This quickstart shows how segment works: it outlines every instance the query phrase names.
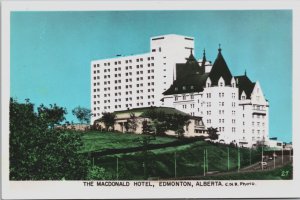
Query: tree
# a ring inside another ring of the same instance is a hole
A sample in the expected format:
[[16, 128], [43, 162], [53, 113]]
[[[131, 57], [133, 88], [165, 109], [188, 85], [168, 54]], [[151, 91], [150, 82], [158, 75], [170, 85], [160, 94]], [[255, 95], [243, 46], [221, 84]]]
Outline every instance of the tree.
[[169, 119], [167, 119], [169, 125], [169, 129], [175, 131], [176, 135], [177, 133], [178, 138], [183, 138], [184, 136], [184, 126], [188, 127], [189, 123], [190, 123], [188, 115], [184, 115], [175, 113], [169, 116]]
[[139, 138], [134, 141], [136, 141], [140, 143], [142, 147], [142, 151], [141, 155], [143, 158], [144, 177], [145, 180], [149, 179], [148, 178], [148, 171], [149, 163], [148, 156], [149, 152], [148, 151], [148, 147], [152, 140], [156, 140], [157, 139], [153, 136], [144, 136], [146, 137]]
[[116, 120], [116, 116], [115, 113], [105, 112], [103, 112], [100, 121], [104, 123], [106, 130], [108, 131], [110, 127], [114, 130], [114, 125]]
[[135, 132], [137, 128], [138, 124], [138, 122], [137, 118], [134, 113], [130, 113], [130, 117], [127, 121], [128, 128], [126, 129], [131, 131], [134, 132]]
[[190, 123], [189, 120], [189, 116], [187, 115], [175, 113], [166, 113], [163, 111], [158, 111], [152, 108], [147, 111], [142, 116], [150, 118], [155, 131], [155, 135], [164, 135], [167, 130], [173, 130], [179, 136], [177, 137], [182, 137], [184, 132], [184, 126], [186, 126]]
[[65, 114], [67, 114], [67, 112], [65, 108], [57, 106], [56, 104], [52, 105], [51, 103], [49, 108], [42, 104], [37, 108], [38, 112], [38, 117], [44, 125], [49, 127], [54, 128], [55, 125], [58, 125], [65, 120]]
[[146, 120], [143, 120], [142, 125], [142, 132], [143, 134], [147, 134], [148, 135], [153, 134], [154, 130], [153, 132], [153, 128], [150, 122]]
[[89, 163], [84, 155], [77, 153], [81, 149], [83, 145], [80, 134], [59, 129], [54, 129], [52, 125], [60, 123], [64, 117], [59, 116], [53, 117], [52, 112], [57, 114], [57, 110], [63, 111], [59, 107], [55, 105], [48, 108], [42, 105], [38, 109], [38, 113], [34, 112], [34, 105], [28, 100], [24, 103], [19, 103], [15, 100], [11, 98], [10, 103], [10, 128], [9, 147], [10, 173], [9, 175], [11, 180], [59, 180], [63, 179], [74, 180], [80, 180], [85, 179]]
[[207, 128], [207, 130], [209, 139], [213, 140], [217, 140], [219, 136], [218, 133], [217, 135], [218, 129], [216, 128], [211, 127]]
[[88, 125], [90, 122], [90, 118], [92, 115], [91, 111], [90, 109], [78, 106], [72, 110], [72, 113], [80, 122], [82, 125], [85, 121]]

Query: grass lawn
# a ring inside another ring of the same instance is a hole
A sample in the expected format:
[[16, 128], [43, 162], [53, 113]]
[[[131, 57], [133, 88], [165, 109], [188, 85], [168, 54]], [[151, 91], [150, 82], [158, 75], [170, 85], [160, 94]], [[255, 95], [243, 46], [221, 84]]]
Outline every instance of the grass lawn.
[[[142, 180], [146, 177], [156, 177], [160, 179], [169, 178], [174, 178], [175, 174], [175, 157], [176, 159], [176, 173], [177, 177], [199, 176], [203, 175], [204, 149], [207, 149], [208, 155], [208, 171], [228, 171], [228, 149], [229, 151], [229, 171], [237, 171], [238, 161], [238, 152], [237, 148], [227, 146], [218, 144], [214, 144], [203, 141], [197, 141], [192, 143], [172, 147], [168, 147], [152, 150], [145, 152], [140, 151], [129, 153], [116, 154], [96, 157], [90, 159], [97, 166], [104, 168], [107, 175], [111, 179], [116, 179], [117, 175], [117, 162], [118, 164], [118, 174], [119, 180]], [[148, 137], [144, 135], [106, 132], [89, 131], [83, 133], [82, 137], [84, 142], [84, 147], [82, 152], [99, 151], [107, 149], [118, 149], [141, 146], [140, 141], [142, 137]], [[241, 148], [240, 151], [240, 166], [243, 167], [260, 160], [261, 153], [255, 150], [251, 150], [251, 163], [250, 160], [250, 150]], [[250, 175], [239, 173], [222, 177], [219, 180], [242, 179], [249, 179]], [[177, 140], [176, 138], [164, 137], [156, 137], [156, 140], [151, 141], [152, 144], [159, 144], [171, 142]], [[261, 178], [262, 179], [272, 179], [280, 177], [269, 172], [266, 172], [266, 175]], [[260, 179], [259, 171], [250, 176], [254, 179]], [[215, 177], [211, 179], [217, 179]]]
[[[83, 137], [84, 146], [81, 152], [100, 151], [106, 149], [117, 149], [124, 148], [141, 146], [141, 145], [138, 140], [142, 138], [147, 136], [143, 135], [133, 134], [122, 133], [110, 132], [88, 131], [90, 132], [83, 132], [82, 135], [83, 133], [82, 139]], [[164, 137], [156, 137], [156, 139], [151, 141], [152, 144], [157, 144], [171, 142], [175, 140], [176, 140], [176, 138]]]
[[[119, 179], [126, 180], [139, 180], [144, 179], [145, 174], [144, 163], [146, 160], [146, 177], [159, 177], [160, 179], [167, 178], [173, 178], [175, 174], [175, 151], [176, 153], [176, 172], [178, 177], [202, 175], [203, 173], [204, 154], [203, 156], [204, 149], [207, 149], [208, 155], [208, 171], [227, 171], [227, 157], [227, 147], [222, 145], [216, 145], [208, 143], [204, 141], [198, 141], [191, 144], [187, 144], [174, 147], [169, 147], [147, 151], [146, 156], [144, 152], [138, 152], [122, 154], [118, 154], [107, 156], [102, 156], [94, 159], [95, 165], [103, 167], [113, 180], [116, 176], [116, 172], [117, 156], [118, 158]], [[236, 148], [230, 147], [229, 150], [229, 157], [230, 171], [237, 171], [238, 155]], [[240, 154], [241, 166], [245, 166], [250, 164], [250, 153], [249, 149], [240, 149]], [[254, 152], [252, 149], [252, 163], [256, 161], [260, 158], [259, 152]]]

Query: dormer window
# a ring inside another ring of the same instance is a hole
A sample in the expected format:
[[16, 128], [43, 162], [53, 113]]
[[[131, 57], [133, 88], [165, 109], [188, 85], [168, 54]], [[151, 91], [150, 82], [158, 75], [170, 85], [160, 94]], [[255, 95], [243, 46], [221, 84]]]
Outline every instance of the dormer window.
[[194, 89], [194, 86], [193, 85], [189, 88]]
[[223, 78], [221, 76], [218, 82], [218, 86], [221, 87], [223, 87], [225, 84], [225, 82]]
[[206, 87], [211, 87], [211, 81], [209, 77], [208, 78], [206, 81]]
[[175, 91], [178, 91], [178, 89], [179, 88], [175, 87]]
[[186, 90], [186, 86], [181, 87], [184, 89], [182, 90]]
[[245, 96], [242, 96], [242, 100], [245, 100]]

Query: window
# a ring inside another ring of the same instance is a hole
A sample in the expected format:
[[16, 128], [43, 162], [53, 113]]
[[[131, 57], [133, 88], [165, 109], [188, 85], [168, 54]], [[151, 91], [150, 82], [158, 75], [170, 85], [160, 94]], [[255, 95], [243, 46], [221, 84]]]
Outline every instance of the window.
[[194, 99], [194, 95], [192, 94], [190, 95], [191, 99]]
[[186, 100], [186, 95], [183, 95], [183, 100]]

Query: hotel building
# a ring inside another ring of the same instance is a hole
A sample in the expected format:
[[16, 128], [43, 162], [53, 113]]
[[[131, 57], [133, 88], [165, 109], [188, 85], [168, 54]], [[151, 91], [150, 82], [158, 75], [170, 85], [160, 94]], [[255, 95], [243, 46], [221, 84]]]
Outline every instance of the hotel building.
[[91, 122], [101, 117], [101, 112], [111, 112], [135, 108], [154, 106], [159, 106], [162, 104], [161, 99], [164, 97], [162, 93], [168, 89], [174, 80], [175, 68], [176, 63], [183, 63], [189, 55], [191, 49], [194, 49], [194, 38], [171, 34], [150, 38], [150, 51], [147, 53], [127, 56], [118, 56], [113, 58], [97, 60], [93, 60], [91, 63], [91, 109], [93, 114]]
[[204, 52], [202, 58], [198, 60], [193, 56], [194, 42], [194, 38], [172, 34], [154, 37], [150, 39], [150, 51], [147, 53], [128, 56], [119, 56], [109, 59], [95, 60], [91, 62], [91, 95], [92, 123], [101, 117], [101, 112], [112, 112], [144, 107], [157, 106], [171, 107], [191, 115], [202, 117], [204, 124], [207, 128], [212, 127], [218, 129], [219, 137], [219, 141], [227, 144], [232, 143], [239, 146], [251, 147], [257, 145], [260, 141], [267, 145], [269, 140], [268, 120], [269, 118], [269, 103], [265, 98], [261, 87], [258, 81], [252, 82], [246, 74], [239, 76], [233, 76], [222, 54], [221, 48], [218, 49], [217, 57], [213, 63], [207, 60]]
[[173, 107], [178, 110], [188, 113], [193, 116], [201, 116], [206, 127], [210, 127], [217, 128], [219, 135], [219, 141], [228, 144], [232, 143], [238, 146], [250, 147], [255, 146], [260, 142], [267, 146], [269, 141], [268, 133], [269, 103], [265, 98], [259, 82], [252, 82], [249, 78], [246, 73], [241, 76], [233, 76], [222, 54], [221, 48], [219, 48], [217, 57], [213, 64], [206, 60], [205, 50], [201, 60], [197, 61], [192, 53], [185, 63], [176, 64], [176, 78], [170, 88], [164, 92], [163, 105], [169, 107]]

